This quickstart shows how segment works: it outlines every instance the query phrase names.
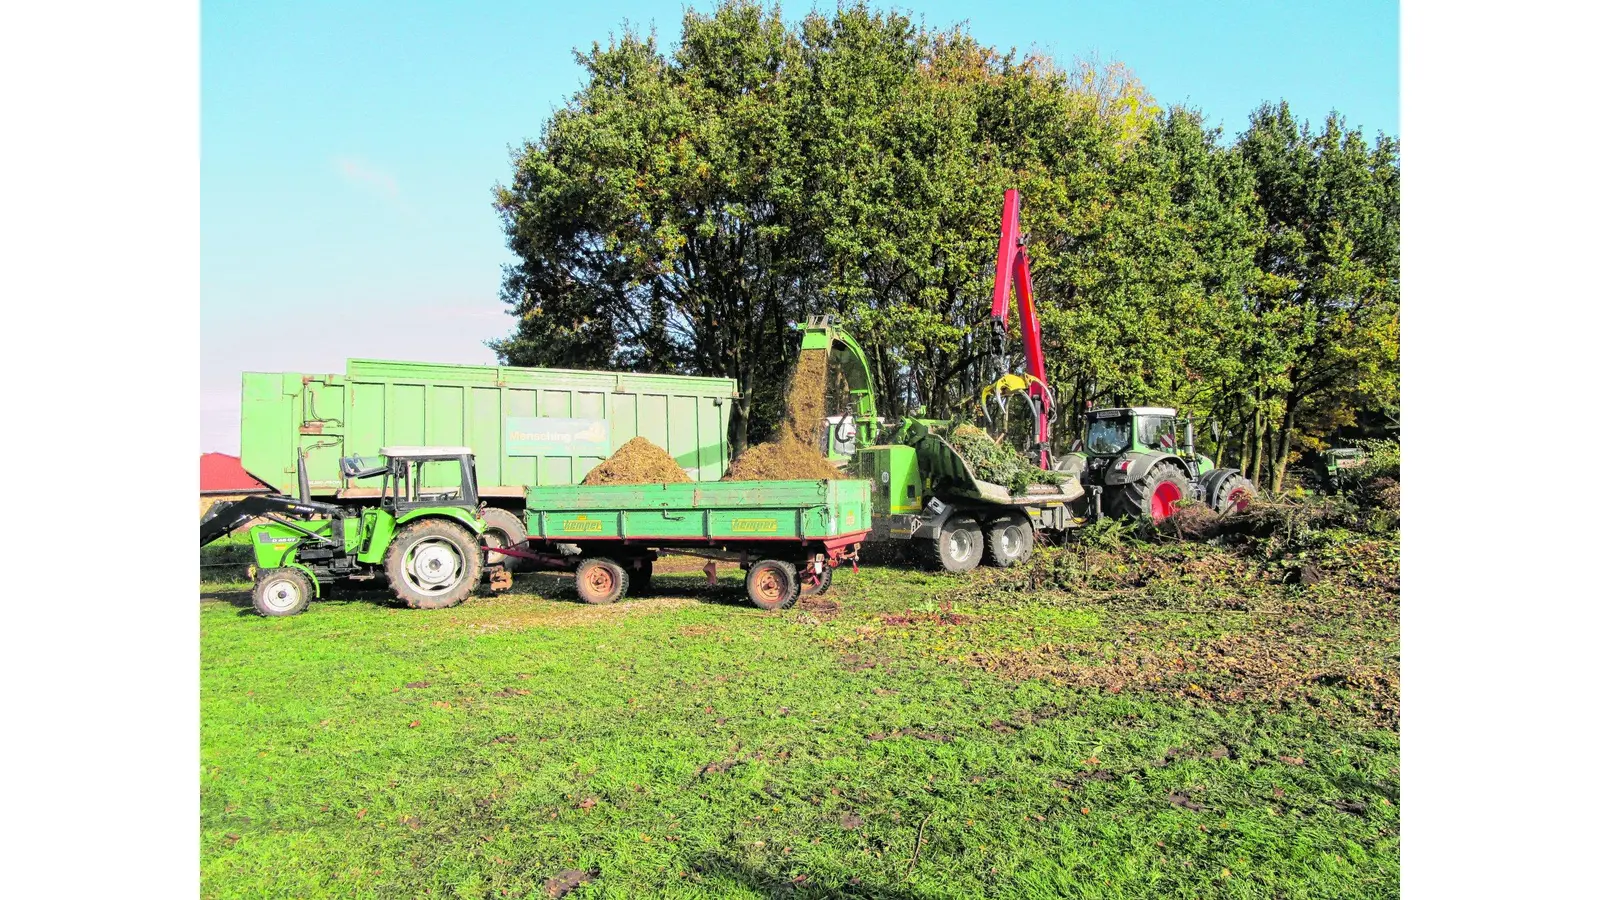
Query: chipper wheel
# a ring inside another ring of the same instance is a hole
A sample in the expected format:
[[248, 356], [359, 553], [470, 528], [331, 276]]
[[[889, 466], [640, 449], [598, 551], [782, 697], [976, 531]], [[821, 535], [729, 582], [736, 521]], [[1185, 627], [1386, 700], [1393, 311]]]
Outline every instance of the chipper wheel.
[[1140, 481], [1128, 483], [1119, 489], [1108, 490], [1105, 495], [1106, 511], [1114, 516], [1136, 518], [1145, 515], [1158, 522], [1173, 514], [1177, 501], [1190, 498], [1192, 494], [1189, 478], [1184, 470], [1169, 461], [1155, 464]]
[[384, 569], [392, 590], [400, 601], [414, 609], [438, 609], [458, 605], [471, 594], [481, 579], [484, 554], [477, 537], [460, 525], [448, 520], [433, 518], [414, 522], [406, 526], [395, 536], [386, 555]]
[[801, 585], [799, 596], [803, 598], [822, 594], [830, 589], [834, 571], [832, 566], [824, 564], [820, 575], [808, 568], [799, 574]]
[[[497, 508], [488, 508], [483, 515], [486, 527], [481, 539], [486, 548], [505, 547], [520, 544], [527, 540], [527, 532], [524, 524], [518, 516], [509, 510]], [[495, 553], [488, 553], [486, 561], [489, 566], [500, 565], [509, 573], [520, 572], [525, 561], [519, 558]]]
[[1023, 562], [1030, 558], [1034, 548], [1034, 531], [1032, 522], [1025, 512], [1012, 512], [998, 518], [988, 525], [985, 535], [985, 559], [991, 565], [1004, 568]]
[[1235, 512], [1242, 512], [1247, 509], [1254, 496], [1253, 486], [1242, 474], [1235, 472], [1224, 477], [1217, 486], [1213, 503], [1213, 507], [1217, 512], [1225, 515]]
[[304, 611], [313, 597], [314, 588], [309, 578], [301, 571], [291, 568], [273, 568], [260, 571], [251, 595], [254, 607], [261, 616], [274, 617], [295, 615]]
[[746, 574], [745, 583], [747, 593], [754, 605], [764, 610], [778, 610], [790, 608], [797, 601], [800, 591], [800, 583], [796, 568], [791, 562], [774, 559], [762, 559], [751, 565]]
[[604, 557], [590, 557], [579, 563], [575, 575], [576, 590], [580, 598], [589, 604], [610, 604], [626, 595], [629, 585], [629, 576], [625, 568], [614, 560]]
[[944, 571], [954, 573], [968, 572], [980, 564], [983, 553], [984, 538], [982, 529], [976, 519], [968, 515], [953, 515], [944, 522], [937, 537], [929, 542], [928, 551], [932, 562]]

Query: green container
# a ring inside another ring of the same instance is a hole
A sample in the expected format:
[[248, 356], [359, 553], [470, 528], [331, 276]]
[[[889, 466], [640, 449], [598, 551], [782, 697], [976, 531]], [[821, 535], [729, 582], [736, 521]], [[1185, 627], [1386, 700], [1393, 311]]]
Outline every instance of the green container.
[[[475, 451], [480, 494], [494, 505], [518, 507], [527, 486], [575, 484], [625, 441], [641, 435], [667, 450], [694, 480], [717, 481], [728, 464], [727, 423], [737, 388], [733, 379], [512, 367], [454, 365], [351, 359], [344, 374], [244, 373], [241, 418], [241, 460], [244, 468], [282, 492], [296, 493], [296, 454], [305, 451], [313, 497], [376, 497], [378, 484], [344, 482], [337, 463], [341, 456], [376, 456], [382, 447], [396, 445], [466, 445]], [[429, 487], [455, 487], [450, 465], [425, 474]]]
[[822, 540], [865, 531], [871, 528], [871, 485], [865, 480], [797, 480], [675, 484], [531, 487], [526, 490], [526, 523], [530, 538], [562, 542], [590, 540], [627, 540], [700, 543], [726, 543], [769, 540]]

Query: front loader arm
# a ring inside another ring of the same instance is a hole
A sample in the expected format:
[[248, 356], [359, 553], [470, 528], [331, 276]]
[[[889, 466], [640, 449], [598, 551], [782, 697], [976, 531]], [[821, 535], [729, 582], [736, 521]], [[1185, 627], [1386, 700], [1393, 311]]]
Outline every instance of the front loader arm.
[[1047, 385], [1042, 342], [1042, 333], [1033, 296], [1029, 258], [1020, 231], [1020, 195], [1016, 189], [1005, 191], [1002, 215], [1001, 234], [996, 263], [991, 320], [997, 346], [1004, 346], [1008, 321], [1011, 289], [1014, 281], [1024, 349], [1024, 366], [1028, 376], [1027, 393], [1033, 400], [1036, 413], [1035, 440], [1041, 468], [1049, 469], [1049, 425], [1052, 414], [1053, 399]]
[[342, 508], [336, 505], [312, 501], [303, 501], [281, 495], [252, 495], [236, 501], [220, 501], [214, 504], [200, 522], [200, 546], [204, 546], [225, 536], [252, 519], [276, 513], [301, 519], [316, 516], [333, 516], [342, 512]]

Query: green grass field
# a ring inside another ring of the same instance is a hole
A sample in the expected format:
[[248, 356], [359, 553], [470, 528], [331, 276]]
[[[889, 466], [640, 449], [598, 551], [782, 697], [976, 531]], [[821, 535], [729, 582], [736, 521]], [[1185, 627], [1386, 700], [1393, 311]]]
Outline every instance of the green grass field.
[[649, 596], [602, 608], [578, 603], [565, 576], [520, 576], [514, 591], [434, 613], [391, 607], [380, 592], [318, 602], [294, 619], [257, 618], [242, 584], [202, 584], [202, 895], [206, 897], [551, 897], [726, 897], [1392, 897], [1398, 895], [1398, 540], [1339, 534], [1288, 559], [1263, 560], [1194, 543], [1050, 551], [1025, 573], [986, 570], [961, 578], [881, 566], [841, 572], [831, 593], [785, 613], [763, 613], [745, 603], [732, 566], [713, 589], [687, 558]]

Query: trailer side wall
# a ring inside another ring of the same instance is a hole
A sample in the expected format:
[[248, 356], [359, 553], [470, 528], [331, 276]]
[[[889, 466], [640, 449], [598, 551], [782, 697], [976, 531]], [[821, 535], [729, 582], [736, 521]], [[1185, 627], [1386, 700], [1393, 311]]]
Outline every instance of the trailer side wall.
[[[575, 484], [625, 441], [641, 435], [662, 447], [697, 481], [717, 481], [728, 466], [727, 425], [736, 391], [732, 379], [527, 368], [349, 360], [346, 374], [244, 373], [242, 386], [241, 460], [245, 469], [283, 492], [295, 492], [297, 453], [305, 452], [314, 497], [358, 497], [375, 495], [378, 483], [343, 483], [337, 468], [340, 456], [374, 456], [388, 445], [466, 445], [476, 452], [480, 492], [494, 505], [520, 507], [527, 486]], [[428, 476], [429, 486], [453, 487], [446, 465]]]

